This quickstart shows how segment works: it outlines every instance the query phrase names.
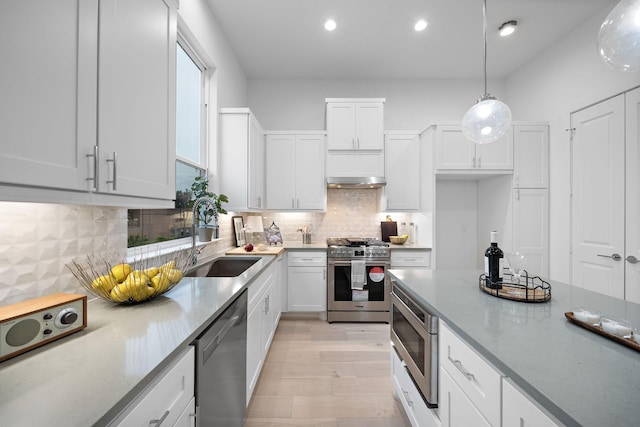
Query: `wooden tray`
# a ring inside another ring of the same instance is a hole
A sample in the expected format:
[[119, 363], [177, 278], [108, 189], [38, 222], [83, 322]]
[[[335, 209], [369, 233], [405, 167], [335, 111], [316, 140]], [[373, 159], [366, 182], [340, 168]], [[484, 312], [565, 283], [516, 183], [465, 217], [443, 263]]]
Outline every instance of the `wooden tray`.
[[640, 345], [632, 338], [624, 338], [607, 332], [603, 330], [601, 326], [594, 326], [576, 319], [573, 312], [566, 312], [565, 315], [570, 321], [584, 328], [603, 336], [635, 350], [640, 352]]

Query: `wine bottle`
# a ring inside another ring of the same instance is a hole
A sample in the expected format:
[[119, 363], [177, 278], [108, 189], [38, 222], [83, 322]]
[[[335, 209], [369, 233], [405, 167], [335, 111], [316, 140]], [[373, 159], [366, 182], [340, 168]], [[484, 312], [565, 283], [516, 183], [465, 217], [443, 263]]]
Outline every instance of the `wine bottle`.
[[504, 255], [502, 250], [498, 247], [497, 240], [497, 231], [491, 231], [491, 246], [485, 250], [485, 274], [487, 281], [487, 286], [490, 288], [498, 289], [502, 288], [503, 276], [503, 267]]

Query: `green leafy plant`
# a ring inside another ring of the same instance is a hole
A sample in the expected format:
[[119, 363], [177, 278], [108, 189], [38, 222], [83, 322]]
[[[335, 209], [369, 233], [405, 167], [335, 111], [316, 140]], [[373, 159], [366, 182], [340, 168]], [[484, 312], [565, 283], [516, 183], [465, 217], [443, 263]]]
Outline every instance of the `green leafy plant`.
[[225, 214], [228, 212], [222, 207], [222, 203], [228, 203], [229, 201], [227, 196], [223, 194], [218, 195], [208, 190], [208, 183], [209, 185], [208, 177], [196, 177], [191, 187], [191, 200], [188, 206], [192, 209], [196, 200], [202, 197], [207, 197], [213, 200], [216, 207], [215, 211], [208, 204], [203, 204], [198, 207], [199, 222], [206, 225], [211, 223], [213, 219], [217, 219], [217, 214]]

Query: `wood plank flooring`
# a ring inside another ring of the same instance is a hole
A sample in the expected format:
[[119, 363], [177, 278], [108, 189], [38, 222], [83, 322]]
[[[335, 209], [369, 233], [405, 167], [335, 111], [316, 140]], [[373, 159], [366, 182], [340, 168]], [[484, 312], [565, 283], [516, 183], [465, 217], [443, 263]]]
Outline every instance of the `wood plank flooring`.
[[293, 426], [344, 427], [411, 427], [399, 402], [394, 397], [390, 370], [389, 325], [377, 323], [329, 323], [323, 320], [299, 319], [281, 319], [249, 407], [245, 427], [289, 427]]

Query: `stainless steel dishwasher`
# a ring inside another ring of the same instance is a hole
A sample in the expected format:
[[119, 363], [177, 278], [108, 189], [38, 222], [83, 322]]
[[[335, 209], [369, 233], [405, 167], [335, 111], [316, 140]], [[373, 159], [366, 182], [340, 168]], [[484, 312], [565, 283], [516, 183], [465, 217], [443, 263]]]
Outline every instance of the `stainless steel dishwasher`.
[[205, 331], [193, 344], [196, 348], [196, 422], [199, 427], [223, 426], [227, 427], [244, 426], [246, 418], [246, 368], [247, 322], [247, 291], [245, 290]]

